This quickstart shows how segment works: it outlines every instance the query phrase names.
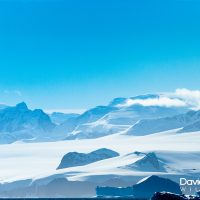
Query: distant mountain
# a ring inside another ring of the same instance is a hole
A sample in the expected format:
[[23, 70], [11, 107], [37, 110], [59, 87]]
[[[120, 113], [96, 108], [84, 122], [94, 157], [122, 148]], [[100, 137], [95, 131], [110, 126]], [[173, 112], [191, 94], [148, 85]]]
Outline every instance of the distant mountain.
[[43, 112], [43, 111], [39, 109], [33, 110], [33, 111], [28, 109], [27, 105], [23, 102], [18, 104], [14, 107], [9, 107], [0, 110], [0, 143], [10, 143], [19, 140], [24, 140], [29, 139], [27, 140], [37, 139], [41, 139], [47, 137], [51, 137], [50, 133], [51, 133], [55, 126], [51, 121], [48, 115]]
[[158, 119], [153, 119], [141, 120], [137, 123], [131, 127], [127, 130], [126, 134], [131, 135], [146, 135], [154, 133], [159, 132], [165, 131], [173, 129], [182, 128], [179, 132], [185, 132], [200, 131], [200, 111], [189, 111], [189, 112], [171, 117], [160, 118]]
[[195, 122], [185, 126], [179, 131], [177, 132], [181, 133], [188, 132], [193, 132], [200, 131], [200, 117], [198, 121], [194, 120]]
[[70, 167], [81, 166], [85, 165], [98, 161], [102, 160], [119, 156], [120, 155], [116, 152], [109, 149], [104, 148], [94, 151], [87, 154], [83, 153], [73, 152], [68, 153], [62, 158], [61, 162], [58, 167], [57, 169], [61, 169]]
[[127, 101], [128, 100], [136, 100], [140, 99], [138, 100], [152, 99], [156, 99], [160, 97], [160, 95], [156, 94], [147, 94], [143, 95], [139, 95], [134, 97], [127, 98], [121, 97], [113, 99], [110, 103], [109, 106], [117, 106], [125, 104]]
[[[21, 103], [14, 107], [0, 107], [0, 143], [11, 143], [18, 140], [31, 141], [44, 141], [61, 140], [68, 139], [66, 140], [81, 139], [92, 139], [122, 132], [126, 132], [130, 135], [140, 135], [152, 133], [173, 128], [180, 127], [183, 125], [182, 120], [173, 120], [172, 116], [181, 114], [186, 112], [189, 108], [182, 106], [170, 106], [145, 104], [144, 101], [152, 102], [159, 102], [163, 95], [148, 94], [129, 98], [117, 98], [112, 101], [106, 106], [98, 106], [87, 111], [80, 115], [76, 114], [53, 113], [49, 116], [40, 109], [32, 110], [28, 109], [26, 103]], [[198, 122], [191, 127], [185, 127], [197, 121], [191, 120], [191, 123], [184, 123], [185, 131], [194, 130], [199, 130]]]
[[55, 128], [55, 133], [63, 134], [62, 133], [68, 134], [75, 130], [79, 125], [85, 124], [97, 121], [99, 119], [108, 113], [114, 110], [116, 110], [116, 108], [107, 106], [98, 106], [85, 112], [79, 116], [72, 118], [70, 118]]
[[151, 94], [152, 95], [145, 95], [129, 98], [117, 98], [112, 101], [108, 106], [99, 106], [89, 110], [77, 117], [68, 119], [60, 125], [56, 127], [55, 132], [58, 133], [66, 133], [66, 139], [89, 139], [96, 138], [116, 133], [127, 130], [129, 128], [139, 121], [146, 119], [155, 119], [174, 116], [179, 114], [188, 111], [188, 108], [184, 107], [179, 107], [171, 106], [173, 107], [159, 106], [150, 106], [139, 104], [140, 103], [134, 104], [126, 105], [129, 100], [151, 100], [154, 98], [156, 101], [159, 97], [159, 95], [155, 95]]
[[79, 116], [81, 114], [73, 113], [66, 113], [56, 112], [51, 113], [53, 114], [49, 114], [49, 116], [52, 122], [59, 125], [60, 124], [68, 120]]
[[48, 198], [46, 199], [53, 198], [79, 198], [86, 197], [95, 196], [95, 190], [96, 184], [91, 182], [83, 181], [69, 181], [65, 178], [63, 177], [59, 177], [61, 178], [56, 178], [47, 183], [43, 184], [37, 184], [33, 181], [30, 181], [28, 184], [24, 185], [20, 185], [18, 188], [12, 187], [10, 189], [8, 185], [6, 189], [4, 186], [1, 190], [1, 184], [0, 187], [0, 198], [10, 198], [14, 199], [19, 198]]
[[118, 132], [126, 130], [129, 126], [127, 125], [116, 125], [107, 123], [107, 121], [103, 119], [100, 119], [95, 122], [90, 123], [82, 124], [76, 127], [72, 133], [65, 138], [68, 139], [89, 139], [97, 138], [112, 134], [118, 133]]
[[[144, 105], [139, 103], [140, 101], [145, 100], [151, 100], [149, 101], [155, 100], [155, 101], [162, 97], [162, 96], [155, 94], [150, 94], [146, 95], [142, 95], [134, 97], [128, 98], [117, 98], [112, 101], [109, 105], [117, 108], [117, 110], [108, 113], [105, 117], [105, 118], [109, 123], [114, 124], [132, 125], [139, 120], [146, 119], [153, 119], [171, 116], [184, 113], [188, 111], [188, 108], [184, 107], [182, 107], [170, 106], [172, 107], [153, 105]], [[135, 101], [135, 103], [133, 104], [128, 104], [129, 101]]]

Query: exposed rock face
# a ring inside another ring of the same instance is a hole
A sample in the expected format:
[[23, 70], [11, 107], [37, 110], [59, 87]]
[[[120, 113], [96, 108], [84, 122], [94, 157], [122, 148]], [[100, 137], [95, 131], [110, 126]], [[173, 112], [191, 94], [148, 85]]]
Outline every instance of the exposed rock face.
[[154, 152], [153, 152], [146, 154], [144, 157], [132, 164], [128, 165], [129, 168], [138, 169], [144, 171], [150, 171], [161, 172], [165, 171], [164, 164], [165, 163], [163, 163], [159, 160]]
[[152, 200], [200, 200], [200, 197], [194, 196], [188, 196], [175, 194], [171, 193], [163, 192], [156, 192], [151, 199]]
[[81, 166], [85, 165], [98, 161], [102, 160], [119, 156], [120, 155], [116, 152], [109, 149], [103, 148], [89, 153], [88, 154], [75, 152], [70, 152], [65, 155], [62, 159], [60, 164], [59, 165], [57, 169], [67, 168], [70, 167]]

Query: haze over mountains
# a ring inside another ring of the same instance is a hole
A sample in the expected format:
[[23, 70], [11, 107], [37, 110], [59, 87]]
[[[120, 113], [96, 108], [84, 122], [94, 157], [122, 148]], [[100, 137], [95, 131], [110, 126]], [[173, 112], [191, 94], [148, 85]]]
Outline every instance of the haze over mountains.
[[182, 128], [178, 132], [200, 131], [200, 116], [199, 111], [192, 111], [190, 106], [184, 103], [184, 101], [177, 98], [166, 96], [164, 94], [158, 95], [143, 95], [130, 98], [118, 98], [114, 99], [106, 106], [98, 106], [88, 110], [82, 114], [75, 114], [53, 113], [49, 115], [44, 112], [40, 109], [30, 110], [24, 102], [16, 105], [15, 107], [9, 107], [2, 105], [0, 108], [0, 119], [1, 123], [0, 126], [1, 138], [0, 143], [11, 143], [19, 140], [28, 142], [39, 141], [73, 140], [76, 139], [91, 139], [113, 134], [124, 132], [124, 134], [140, 136], [168, 130]]

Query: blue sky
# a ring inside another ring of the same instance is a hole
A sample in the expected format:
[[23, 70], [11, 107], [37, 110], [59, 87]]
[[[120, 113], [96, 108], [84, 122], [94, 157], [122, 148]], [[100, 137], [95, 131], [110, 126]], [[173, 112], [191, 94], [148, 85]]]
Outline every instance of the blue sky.
[[107, 104], [112, 98], [122, 96], [126, 97], [144, 93], [150, 93], [168, 91], [173, 91], [177, 88], [183, 88], [196, 89], [200, 88], [199, 74], [200, 70], [200, 28], [199, 24], [200, 18], [200, 1], [194, 0], [168, 0], [164, 1], [124, 0], [23, 0], [0, 0], [0, 102], [12, 105], [20, 101], [25, 101], [33, 108], [39, 107], [46, 109], [85, 109], [101, 104]]

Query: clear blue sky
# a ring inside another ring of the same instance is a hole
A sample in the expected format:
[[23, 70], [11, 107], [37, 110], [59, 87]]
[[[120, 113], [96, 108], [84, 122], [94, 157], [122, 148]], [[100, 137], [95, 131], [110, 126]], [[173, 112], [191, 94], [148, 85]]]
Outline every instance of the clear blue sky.
[[166, 91], [172, 91], [178, 88], [200, 89], [200, 0], [167, 0], [163, 1], [135, 0], [10, 0], [0, 0], [0, 101], [9, 104], [14, 104], [20, 101], [25, 101], [33, 108], [38, 107], [46, 109], [64, 108], [69, 109], [79, 109], [92, 107], [101, 104], [107, 104], [112, 98], [122, 96], [133, 96], [139, 94]]

